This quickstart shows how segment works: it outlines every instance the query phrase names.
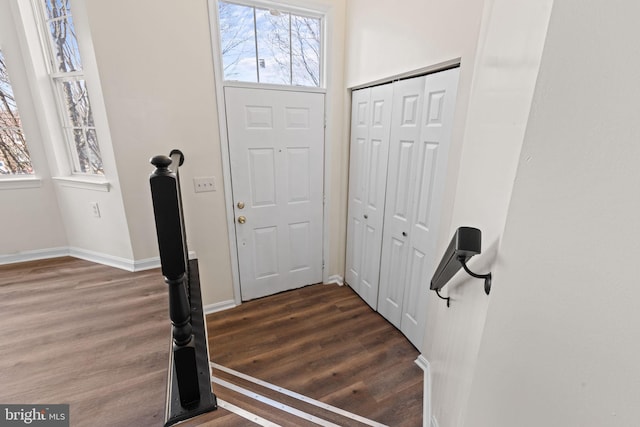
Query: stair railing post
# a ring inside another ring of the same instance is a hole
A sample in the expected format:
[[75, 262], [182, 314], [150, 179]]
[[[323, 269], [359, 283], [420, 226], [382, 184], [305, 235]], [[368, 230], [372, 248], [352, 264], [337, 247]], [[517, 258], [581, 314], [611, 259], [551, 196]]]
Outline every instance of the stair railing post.
[[172, 163], [171, 158], [162, 155], [151, 158], [151, 162], [157, 169], [150, 175], [150, 182], [159, 248], [160, 257], [164, 279], [169, 288], [169, 308], [172, 325], [174, 371], [177, 380], [181, 406], [187, 407], [198, 403], [200, 399], [194, 337], [192, 333], [191, 316], [191, 309], [187, 291], [188, 287], [187, 258], [186, 247], [184, 238], [183, 219], [178, 178], [174, 172], [168, 168]]

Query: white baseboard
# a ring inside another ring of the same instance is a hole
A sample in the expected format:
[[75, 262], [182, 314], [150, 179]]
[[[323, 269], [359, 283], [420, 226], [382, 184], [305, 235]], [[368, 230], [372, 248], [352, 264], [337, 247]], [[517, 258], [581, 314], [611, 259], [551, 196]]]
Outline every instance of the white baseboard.
[[438, 427], [437, 421], [432, 417], [431, 404], [431, 382], [430, 363], [421, 353], [415, 361], [415, 363], [424, 371], [423, 388], [423, 427]]
[[135, 263], [133, 260], [119, 257], [79, 248], [71, 247], [69, 249], [69, 255], [73, 257], [121, 269], [129, 271], [135, 271]]
[[342, 276], [338, 275], [333, 275], [329, 277], [327, 281], [327, 284], [338, 284], [339, 286], [343, 286], [344, 284], [344, 280]]
[[65, 247], [58, 247], [56, 248], [51, 248], [19, 252], [14, 254], [0, 255], [0, 265], [24, 262], [45, 259], [69, 256], [69, 248]]
[[13, 254], [4, 255], [0, 255], [0, 265], [17, 263], [44, 259], [48, 259], [69, 256], [129, 271], [141, 271], [160, 267], [160, 261], [159, 257], [150, 258], [139, 260], [133, 260], [114, 256], [84, 249], [72, 247], [57, 247], [37, 250], [25, 251]]
[[158, 257], [149, 258], [140, 260], [133, 261], [134, 271], [142, 271], [161, 267], [160, 258]]
[[203, 310], [205, 315], [225, 310], [236, 307], [236, 304], [234, 300], [226, 300], [228, 301], [224, 301], [207, 305], [203, 307]]

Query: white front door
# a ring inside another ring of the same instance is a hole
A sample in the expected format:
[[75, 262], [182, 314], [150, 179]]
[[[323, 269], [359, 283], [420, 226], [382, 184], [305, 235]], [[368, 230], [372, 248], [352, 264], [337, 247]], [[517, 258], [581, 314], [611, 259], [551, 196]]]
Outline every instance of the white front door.
[[225, 100], [237, 246], [242, 300], [248, 300], [322, 281], [323, 164], [324, 142], [324, 94], [283, 90], [225, 87]]

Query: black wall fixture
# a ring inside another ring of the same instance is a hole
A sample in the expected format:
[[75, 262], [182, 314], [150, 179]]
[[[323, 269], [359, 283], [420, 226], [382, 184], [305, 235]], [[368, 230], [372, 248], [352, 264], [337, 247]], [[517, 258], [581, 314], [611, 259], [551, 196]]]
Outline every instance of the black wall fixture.
[[481, 253], [481, 230], [471, 227], [459, 227], [456, 231], [439, 264], [431, 280], [430, 289], [435, 291], [438, 297], [447, 301], [447, 306], [450, 306], [450, 298], [442, 297], [439, 292], [462, 267], [467, 273], [473, 277], [485, 280], [484, 287], [486, 295], [489, 295], [491, 287], [491, 273], [485, 274], [477, 274], [470, 271], [465, 263], [473, 256]]

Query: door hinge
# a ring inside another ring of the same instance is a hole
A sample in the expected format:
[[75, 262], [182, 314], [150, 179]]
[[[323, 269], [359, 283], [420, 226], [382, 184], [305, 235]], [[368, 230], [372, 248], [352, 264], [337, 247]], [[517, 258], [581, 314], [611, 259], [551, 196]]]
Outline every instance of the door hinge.
[[327, 117], [325, 113], [324, 120], [324, 127], [326, 130], [327, 126]]

